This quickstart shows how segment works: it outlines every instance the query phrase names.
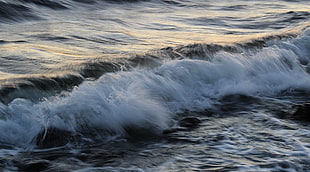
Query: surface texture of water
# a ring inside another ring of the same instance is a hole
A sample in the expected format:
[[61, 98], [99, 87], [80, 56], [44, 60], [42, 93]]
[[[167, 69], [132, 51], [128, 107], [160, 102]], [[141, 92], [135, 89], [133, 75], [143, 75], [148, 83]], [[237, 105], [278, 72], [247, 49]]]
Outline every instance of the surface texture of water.
[[0, 171], [75, 171], [79, 172], [98, 171], [310, 171], [310, 130], [309, 126], [310, 68], [310, 32], [309, 28], [310, 2], [306, 0], [285, 0], [259, 1], [225, 0], [217, 2], [204, 0], [22, 0], [0, 0]]

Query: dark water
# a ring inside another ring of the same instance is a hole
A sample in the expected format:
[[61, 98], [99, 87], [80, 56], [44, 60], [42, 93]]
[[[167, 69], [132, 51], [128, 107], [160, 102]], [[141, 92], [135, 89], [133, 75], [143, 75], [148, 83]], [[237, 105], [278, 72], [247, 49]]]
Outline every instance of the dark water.
[[0, 0], [0, 171], [72, 171], [81, 172], [88, 171], [193, 171], [310, 171], [310, 129], [309, 125], [310, 97], [310, 1], [302, 0], [243, 1], [239, 0], [214, 2], [205, 0], [61, 0]]

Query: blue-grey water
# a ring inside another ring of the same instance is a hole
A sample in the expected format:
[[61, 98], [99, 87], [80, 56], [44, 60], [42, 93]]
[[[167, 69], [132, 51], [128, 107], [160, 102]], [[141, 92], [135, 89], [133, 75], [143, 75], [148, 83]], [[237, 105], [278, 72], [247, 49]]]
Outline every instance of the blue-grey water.
[[206, 0], [0, 0], [0, 172], [27, 172], [38, 171], [51, 172], [148, 171], [178, 172], [185, 171], [299, 171], [310, 171], [310, 0], [259, 0], [255, 1], [235, 0], [212, 1]]

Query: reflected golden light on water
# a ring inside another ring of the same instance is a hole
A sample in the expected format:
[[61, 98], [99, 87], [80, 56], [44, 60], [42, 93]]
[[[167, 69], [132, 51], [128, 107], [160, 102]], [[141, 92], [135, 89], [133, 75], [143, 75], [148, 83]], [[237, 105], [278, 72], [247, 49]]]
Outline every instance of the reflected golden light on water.
[[[91, 10], [82, 8], [78, 10], [52, 11], [43, 10], [46, 14], [47, 20], [21, 22], [1, 26], [0, 39], [9, 42], [0, 44], [0, 53], [2, 57], [16, 57], [15, 61], [11, 59], [6, 62], [10, 64], [25, 63], [24, 71], [8, 71], [4, 66], [0, 71], [6, 75], [11, 72], [21, 75], [26, 71], [30, 74], [46, 73], [70, 69], [83, 63], [98, 59], [105, 60], [112, 58], [127, 58], [150, 51], [167, 47], [174, 47], [196, 43], [213, 44], [234, 44], [272, 35], [300, 32], [304, 28], [310, 26], [309, 21], [296, 25], [292, 22], [292, 26], [279, 25], [277, 29], [268, 26], [278, 23], [272, 23], [279, 16], [288, 19], [294, 18], [295, 11], [300, 12], [310, 11], [310, 7], [288, 2], [284, 5], [278, 2], [236, 1], [225, 2], [219, 1], [208, 4], [195, 1], [187, 7], [166, 5], [143, 1], [143, 3], [130, 3], [125, 6], [116, 4], [105, 7], [95, 7]], [[267, 23], [266, 27], [262, 29], [256, 27]], [[19, 64], [21, 69], [23, 64]], [[201, 4], [206, 6], [199, 6]]]
[[[11, 53], [20, 51], [21, 52], [26, 52], [36, 54], [34, 53], [43, 54], [42, 56], [45, 57], [52, 56], [54, 57], [52, 58], [58, 57], [56, 55], [68, 56], [75, 57], [80, 58], [78, 57], [83, 57], [90, 58], [94, 56], [93, 54], [89, 54], [89, 50], [88, 52], [86, 49], [79, 47], [68, 47], [70, 46], [62, 47], [59, 46], [59, 47], [40, 44], [7, 44], [9, 45], [4, 45], [0, 47], [1, 50], [3, 50], [7, 51], [8, 55], [11, 51]], [[52, 55], [53, 54], [54, 54], [54, 56]]]

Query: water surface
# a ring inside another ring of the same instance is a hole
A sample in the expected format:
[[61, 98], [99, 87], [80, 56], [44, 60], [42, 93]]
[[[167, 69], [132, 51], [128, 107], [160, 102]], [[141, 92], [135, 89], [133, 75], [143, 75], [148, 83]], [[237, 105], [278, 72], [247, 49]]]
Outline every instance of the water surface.
[[0, 0], [0, 168], [4, 171], [179, 171], [310, 171], [310, 137], [309, 116], [297, 116], [295, 112], [307, 106], [309, 111], [310, 81], [310, 32], [309, 28], [310, 2], [301, 0], [291, 1], [285, 0], [259, 1], [225, 0], [218, 2], [198, 0], [18, 0], [10, 1]]

